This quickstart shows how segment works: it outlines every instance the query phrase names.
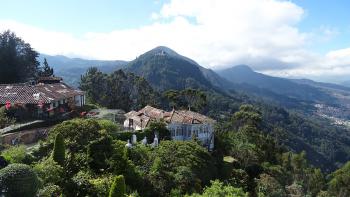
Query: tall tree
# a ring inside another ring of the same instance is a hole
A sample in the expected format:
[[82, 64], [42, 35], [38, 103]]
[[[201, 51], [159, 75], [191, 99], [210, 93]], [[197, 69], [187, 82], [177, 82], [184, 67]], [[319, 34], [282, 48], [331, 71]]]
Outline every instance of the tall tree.
[[170, 90], [166, 91], [163, 93], [163, 97], [169, 102], [170, 107], [184, 108], [188, 108], [195, 111], [201, 111], [207, 104], [207, 100], [206, 93], [200, 90], [192, 89], [188, 88], [190, 89], [185, 89], [181, 91], [175, 90]]
[[40, 71], [39, 72], [39, 76], [42, 77], [48, 77], [53, 76], [54, 72], [53, 68], [50, 67], [48, 63], [46, 58], [44, 58], [43, 66], [42, 66]]
[[156, 96], [157, 93], [151, 87], [146, 80], [131, 73], [125, 73], [124, 71], [120, 70], [115, 71], [114, 73], [108, 74], [103, 73], [96, 68], [90, 68], [85, 75], [81, 76], [80, 88], [86, 92], [87, 96], [89, 102], [97, 104], [109, 108], [118, 109], [122, 109], [128, 111], [131, 109], [138, 109], [148, 104], [151, 105], [156, 105], [158, 100]]
[[241, 107], [240, 105], [240, 110], [234, 114], [233, 118], [232, 118], [236, 127], [239, 128], [243, 126], [247, 126], [258, 127], [260, 124], [262, 120], [262, 116], [260, 112], [251, 105], [242, 105]]
[[100, 71], [96, 67], [92, 67], [87, 70], [87, 73], [82, 76], [81, 77], [80, 88], [86, 92], [87, 98], [89, 102], [97, 104], [104, 104], [102, 101], [104, 97], [104, 93], [106, 89], [105, 87], [106, 85], [106, 78], [107, 76]]
[[199, 111], [205, 106], [207, 101], [206, 98], [206, 94], [203, 92], [199, 90], [191, 89], [184, 89], [186, 90], [182, 90], [181, 93], [184, 98], [184, 99], [188, 105], [189, 109], [193, 108], [197, 111]]
[[22, 39], [18, 37], [11, 31], [7, 30], [0, 34], [0, 83], [12, 83], [25, 82], [36, 77], [38, 73], [38, 69], [39, 63], [36, 58], [37, 58], [38, 54], [35, 50], [31, 48], [30, 44], [26, 43]]
[[58, 133], [56, 136], [55, 140], [54, 147], [52, 155], [53, 160], [58, 163], [58, 164], [62, 166], [64, 165], [65, 157], [65, 146], [64, 139], [62, 135], [63, 134]]

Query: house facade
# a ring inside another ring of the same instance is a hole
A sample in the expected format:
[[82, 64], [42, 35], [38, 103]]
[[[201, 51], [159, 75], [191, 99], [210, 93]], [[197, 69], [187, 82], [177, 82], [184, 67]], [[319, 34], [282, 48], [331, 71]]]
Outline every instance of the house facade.
[[67, 112], [72, 108], [77, 107], [81, 107], [85, 105], [85, 96], [84, 92], [76, 89], [72, 88], [56, 78], [53, 80], [45, 79], [47, 83], [44, 83], [40, 81], [35, 85], [27, 84], [0, 84], [0, 106], [5, 105], [8, 109], [12, 108], [23, 109], [27, 115], [36, 118], [47, 118], [55, 115], [60, 114]]
[[193, 139], [195, 137], [206, 147], [211, 151], [214, 147], [214, 129], [213, 127], [216, 121], [208, 117], [198, 113], [188, 110], [173, 110], [169, 112], [149, 106], [147, 106], [142, 109], [138, 111], [132, 111], [126, 114], [125, 113], [126, 119], [124, 122], [124, 127], [129, 130], [134, 131], [140, 131], [146, 128], [152, 121], [156, 121], [163, 120], [167, 125], [168, 130], [170, 131], [172, 140], [178, 140], [185, 141]]

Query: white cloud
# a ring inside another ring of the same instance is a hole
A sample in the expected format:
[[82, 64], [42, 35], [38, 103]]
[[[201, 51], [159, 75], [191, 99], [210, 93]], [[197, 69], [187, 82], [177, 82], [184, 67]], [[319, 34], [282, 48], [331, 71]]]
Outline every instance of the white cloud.
[[343, 58], [347, 58], [348, 60], [348, 64], [350, 61], [349, 62], [350, 58], [350, 48], [344, 48], [346, 49], [342, 49], [334, 51], [329, 52], [326, 56], [333, 59]]
[[[284, 70], [271, 70], [264, 71], [268, 74], [279, 76], [294, 77], [299, 76], [317, 79], [327, 81], [340, 82], [348, 78], [350, 74], [350, 48], [344, 48], [346, 49], [341, 49], [328, 52], [325, 56], [315, 54], [307, 53], [309, 54], [304, 60], [300, 59], [301, 66]], [[304, 57], [302, 55], [298, 57]]]
[[[286, 75], [291, 76], [299, 74], [303, 76], [308, 74], [317, 75], [323, 74], [332, 66], [342, 65], [342, 67], [349, 63], [349, 55], [348, 50], [331, 52], [325, 56], [318, 55], [306, 50], [307, 43], [315, 39], [315, 33], [309, 32], [300, 32], [296, 25], [305, 17], [305, 11], [300, 7], [290, 1], [272, 0], [173, 0], [163, 6], [159, 13], [153, 13], [149, 16], [154, 20], [153, 24], [133, 29], [120, 29], [110, 32], [88, 32], [79, 38], [68, 33], [51, 31], [23, 24], [13, 21], [0, 21], [0, 30], [11, 29], [28, 42], [38, 51], [49, 54], [58, 54], [96, 59], [118, 59], [131, 60], [142, 53], [160, 45], [168, 46], [178, 52], [195, 60], [202, 65], [206, 67], [214, 68], [244, 64], [250, 65], [257, 69], [276, 75]], [[336, 33], [332, 28], [321, 27], [320, 31], [326, 36], [332, 36]]]

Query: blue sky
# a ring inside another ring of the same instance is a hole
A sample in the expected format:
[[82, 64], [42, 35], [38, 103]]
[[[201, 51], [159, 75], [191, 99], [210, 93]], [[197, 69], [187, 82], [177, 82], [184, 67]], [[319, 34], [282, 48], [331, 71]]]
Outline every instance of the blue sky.
[[121, 0], [104, 0], [100, 1], [94, 0], [60, 0], [54, 1], [50, 0], [46, 1], [40, 0], [2, 0], [0, 16], [1, 19], [10, 19], [27, 24], [43, 27], [49, 30], [69, 32], [76, 35], [80, 35], [89, 31], [99, 31], [103, 32], [107, 31], [111, 31], [115, 29], [134, 28], [152, 23], [151, 13], [160, 10], [162, 3], [157, 1], [147, 0], [129, 0], [125, 1]]
[[306, 11], [305, 17], [303, 19], [299, 24], [300, 30], [305, 32], [309, 32], [322, 27], [331, 29], [335, 34], [329, 42], [323, 42], [314, 44], [313, 49], [324, 53], [330, 50], [335, 50], [341, 48], [345, 48], [350, 46], [350, 13], [349, 9], [350, 7], [350, 0], [333, 0], [335, 1], [327, 0], [293, 0], [296, 4], [304, 8]]
[[346, 0], [208, 0], [130, 0], [126, 1], [118, 0], [61, 0], [57, 1], [27, 0], [0, 0], [1, 5], [0, 20], [0, 31], [10, 29], [29, 43], [39, 52], [54, 55], [62, 55], [92, 59], [114, 59], [131, 60], [142, 53], [159, 45], [165, 45], [188, 57], [192, 58], [205, 67], [216, 69], [241, 64], [247, 64], [259, 71], [273, 75], [291, 77], [303, 77], [323, 79], [341, 76], [347, 78], [350, 74], [350, 11], [350, 1]]
[[[31, 0], [26, 1], [20, 0], [3, 0], [2, 7], [0, 14], [0, 19], [9, 19], [50, 30], [68, 32], [78, 36], [90, 31], [101, 32], [106, 32], [118, 29], [135, 28], [153, 23], [151, 14], [159, 11], [164, 3], [169, 2], [164, 0], [104, 0], [100, 1], [92, 0], [65, 0], [53, 1]], [[291, 0], [295, 3], [305, 9], [306, 13], [302, 20], [298, 25], [301, 31], [308, 32], [317, 31], [321, 28], [327, 28], [334, 32], [330, 42], [321, 41], [314, 43], [310, 47], [314, 50], [324, 53], [328, 51], [346, 47], [350, 45], [350, 14], [349, 10], [350, 6], [350, 1], [346, 0], [337, 0], [333, 1], [327, 0]]]

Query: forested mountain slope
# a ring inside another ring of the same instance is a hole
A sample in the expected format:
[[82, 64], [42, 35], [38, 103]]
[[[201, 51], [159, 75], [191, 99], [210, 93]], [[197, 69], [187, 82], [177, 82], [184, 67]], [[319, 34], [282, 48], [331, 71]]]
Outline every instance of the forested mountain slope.
[[335, 123], [345, 126], [350, 126], [348, 120], [350, 116], [350, 88], [335, 84], [317, 82], [306, 79], [289, 79], [270, 76], [256, 72], [247, 66], [243, 65], [239, 65], [234, 67], [218, 71], [217, 71], [219, 75], [232, 82], [235, 84], [235, 89], [252, 95], [259, 96], [293, 110], [297, 110], [301, 113], [309, 115], [315, 115], [329, 118], [331, 120]]
[[190, 59], [182, 56], [178, 54], [174, 51], [166, 47], [157, 47], [141, 55], [137, 58], [129, 63], [125, 68], [126, 71], [134, 73], [143, 77], [154, 87], [158, 90], [176, 89], [195, 88], [206, 88], [208, 89], [213, 87], [212, 85], [205, 77], [202, 73], [200, 67], [197, 63]]
[[255, 72], [249, 67], [245, 65], [239, 65], [234, 67], [218, 71], [217, 71], [219, 75], [232, 82], [239, 84], [246, 84], [267, 90], [277, 94], [289, 97], [289, 98], [301, 101], [312, 102], [333, 103], [332, 97], [319, 89], [314, 87], [307, 84], [300, 83], [296, 83], [288, 79], [270, 76]]
[[[103, 65], [112, 69], [122, 68], [127, 72], [131, 72], [143, 77], [160, 96], [169, 89], [182, 90], [189, 88], [199, 89], [207, 93], [207, 106], [202, 109], [202, 113], [205, 113], [219, 120], [225, 120], [238, 109], [241, 104], [249, 103], [259, 107], [263, 114], [265, 130], [273, 135], [290, 149], [299, 152], [306, 149], [311, 163], [324, 169], [332, 169], [350, 159], [350, 132], [342, 127], [334, 126], [329, 119], [317, 116], [318, 113], [326, 114], [321, 110], [315, 107], [316, 102], [335, 105], [342, 102], [334, 98], [330, 92], [336, 90], [343, 93], [347, 90], [340, 87], [302, 81], [294, 81], [287, 79], [267, 76], [253, 71], [248, 66], [241, 66], [218, 74], [212, 70], [202, 67], [194, 61], [178, 54], [174, 51], [166, 47], [158, 47], [141, 55], [134, 60], [124, 65], [125, 62], [100, 62], [99, 71], [103, 71]], [[78, 64], [77, 69], [87, 69], [89, 64]], [[163, 100], [161, 103], [163, 108], [169, 107]], [[117, 83], [116, 78], [110, 80], [109, 84]], [[99, 61], [86, 61], [90, 63], [99, 63]], [[59, 70], [65, 67], [55, 67]], [[67, 62], [75, 61], [67, 59]], [[219, 74], [227, 77], [219, 76]]]
[[[282, 103], [290, 103], [289, 109], [297, 108], [311, 111], [313, 99], [318, 98], [318, 101], [326, 102], [333, 97], [315, 87], [304, 84], [300, 84], [284, 79], [270, 77], [260, 74], [255, 77], [255, 73], [247, 67], [240, 67], [245, 72], [253, 76], [245, 75], [247, 81], [251, 78], [252, 84], [237, 83], [240, 79], [238, 75], [235, 83], [221, 77], [211, 70], [203, 68], [194, 61], [186, 57], [181, 56], [169, 48], [163, 47], [158, 47], [148, 52], [147, 52], [128, 64], [125, 68], [126, 71], [134, 73], [145, 78], [155, 90], [162, 92], [171, 89], [175, 89], [180, 90], [188, 88], [202, 89], [206, 92], [208, 105], [203, 109], [203, 113], [210, 115], [218, 119], [227, 119], [229, 115], [238, 110], [240, 105], [246, 103], [252, 104], [259, 107], [263, 114], [263, 118], [266, 132], [270, 132], [282, 143], [288, 146], [291, 150], [298, 151], [306, 150], [311, 163], [327, 170], [334, 169], [337, 164], [340, 164], [350, 159], [350, 134], [346, 129], [332, 125], [330, 121], [324, 118], [316, 117], [311, 118], [299, 113], [292, 113], [283, 108]], [[261, 99], [258, 98], [260, 90], [264, 94], [269, 93], [269, 97]], [[286, 94], [290, 94], [292, 96], [282, 96], [281, 90]], [[259, 83], [260, 87], [254, 85]], [[295, 89], [303, 88], [299, 91]], [[280, 105], [274, 105], [279, 102]]]

